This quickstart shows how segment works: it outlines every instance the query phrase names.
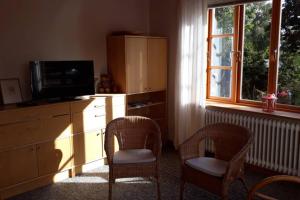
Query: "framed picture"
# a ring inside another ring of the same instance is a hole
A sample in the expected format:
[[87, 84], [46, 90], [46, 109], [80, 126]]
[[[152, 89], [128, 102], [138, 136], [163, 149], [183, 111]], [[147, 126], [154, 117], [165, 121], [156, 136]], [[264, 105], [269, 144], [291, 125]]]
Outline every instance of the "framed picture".
[[20, 86], [19, 79], [17, 78], [14, 78], [10, 79], [0, 79], [0, 84], [1, 90], [2, 100], [4, 104], [9, 104], [22, 102], [22, 98]]

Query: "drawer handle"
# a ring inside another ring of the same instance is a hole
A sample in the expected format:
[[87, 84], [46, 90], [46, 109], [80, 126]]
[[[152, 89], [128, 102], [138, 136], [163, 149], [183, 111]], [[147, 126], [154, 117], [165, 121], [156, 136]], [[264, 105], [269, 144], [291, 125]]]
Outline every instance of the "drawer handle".
[[103, 106], [100, 105], [94, 105], [94, 108], [99, 108]]
[[102, 115], [95, 115], [94, 117], [96, 118], [104, 116]]
[[59, 114], [57, 115], [53, 115], [53, 118], [56, 118], [66, 116], [70, 114]]

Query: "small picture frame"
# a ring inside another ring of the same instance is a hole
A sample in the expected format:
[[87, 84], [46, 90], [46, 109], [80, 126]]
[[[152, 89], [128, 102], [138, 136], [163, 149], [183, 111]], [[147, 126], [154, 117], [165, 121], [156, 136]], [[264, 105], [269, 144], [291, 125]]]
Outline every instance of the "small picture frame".
[[0, 83], [2, 100], [3, 104], [9, 104], [18, 103], [22, 102], [22, 96], [20, 87], [20, 83], [18, 78], [13, 78], [9, 79], [0, 79]]

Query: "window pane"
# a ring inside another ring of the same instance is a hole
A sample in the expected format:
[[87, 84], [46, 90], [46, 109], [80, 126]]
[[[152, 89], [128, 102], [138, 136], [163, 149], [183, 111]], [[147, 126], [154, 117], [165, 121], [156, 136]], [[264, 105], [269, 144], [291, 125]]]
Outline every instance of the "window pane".
[[261, 100], [261, 96], [266, 94], [267, 90], [268, 74], [268, 67], [270, 35], [271, 19], [271, 8], [272, 6], [270, 1], [266, 2], [245, 4], [245, 13], [244, 17], [245, 21], [244, 32], [244, 43], [242, 69], [242, 99], [253, 100]]
[[211, 60], [211, 66], [231, 66], [231, 54], [233, 46], [233, 38], [231, 37], [225, 37], [223, 38], [213, 38], [212, 41], [212, 48], [211, 53], [212, 51]]
[[210, 94], [211, 96], [220, 97], [225, 97], [229, 98], [231, 95], [231, 70], [216, 69], [212, 69], [211, 71], [210, 80]]
[[281, 33], [280, 44], [280, 52], [278, 80], [278, 103], [294, 105], [300, 106], [300, 7], [298, 3], [297, 5], [297, 0], [283, 0], [282, 11]]
[[213, 35], [220, 34], [231, 34], [233, 33], [234, 21], [234, 7], [221, 7], [223, 8], [219, 8], [213, 9], [213, 14], [212, 29], [212, 33]]

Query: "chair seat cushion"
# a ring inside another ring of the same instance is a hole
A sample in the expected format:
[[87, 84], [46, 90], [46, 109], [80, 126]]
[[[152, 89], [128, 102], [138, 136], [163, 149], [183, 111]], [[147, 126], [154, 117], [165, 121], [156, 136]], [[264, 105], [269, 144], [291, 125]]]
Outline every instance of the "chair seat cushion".
[[187, 165], [195, 169], [207, 174], [218, 177], [222, 177], [225, 173], [229, 162], [221, 160], [209, 157], [199, 157], [197, 158], [190, 159], [185, 161], [186, 165]]
[[151, 150], [147, 149], [132, 149], [128, 150], [121, 150], [114, 153], [113, 162], [115, 164], [124, 164], [139, 163], [143, 163], [152, 162], [156, 160], [155, 156], [154, 155]]

